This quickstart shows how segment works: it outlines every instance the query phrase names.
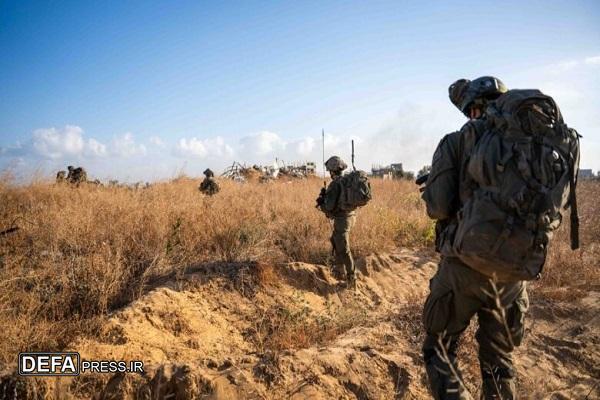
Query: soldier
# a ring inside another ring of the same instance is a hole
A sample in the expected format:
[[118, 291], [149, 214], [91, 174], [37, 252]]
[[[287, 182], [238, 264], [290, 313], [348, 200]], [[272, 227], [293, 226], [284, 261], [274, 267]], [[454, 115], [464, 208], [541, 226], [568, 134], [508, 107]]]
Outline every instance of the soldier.
[[199, 189], [204, 194], [211, 196], [219, 192], [220, 188], [218, 184], [214, 178], [214, 174], [212, 170], [207, 169], [202, 173], [205, 175], [205, 179], [201, 183]]
[[[469, 267], [453, 255], [451, 238], [457, 222], [457, 213], [466, 200], [472, 196], [475, 185], [466, 172], [468, 157], [484, 130], [486, 105], [508, 90], [499, 79], [492, 77], [482, 77], [472, 81], [462, 79], [449, 86], [449, 98], [470, 120], [459, 131], [446, 135], [440, 142], [433, 156], [432, 166], [423, 195], [429, 216], [436, 220], [436, 250], [441, 253], [441, 260], [437, 272], [430, 282], [430, 293], [424, 305], [423, 318], [426, 335], [423, 347], [423, 354], [431, 390], [435, 399], [467, 399], [456, 362], [457, 340], [477, 313], [479, 325], [476, 337], [479, 344], [479, 357], [482, 379], [482, 399], [515, 399], [514, 371], [511, 353], [521, 342], [524, 331], [524, 316], [529, 304], [525, 281], [493, 284], [489, 277]], [[506, 317], [501, 321], [496, 316], [502, 314]]]
[[67, 183], [72, 183], [73, 176], [75, 168], [72, 166], [70, 165], [66, 168], [68, 169], [68, 173], [66, 179]]
[[78, 186], [82, 183], [86, 183], [87, 181], [87, 173], [84, 168], [80, 167], [75, 168], [72, 166], [68, 166], [69, 173], [67, 177], [67, 182], [68, 182], [77, 186]]
[[62, 170], [60, 171], [58, 171], [56, 175], [56, 183], [59, 184], [64, 183], [66, 179], [66, 171]]
[[331, 177], [332, 181], [327, 188], [322, 190], [321, 194], [317, 200], [317, 205], [325, 214], [329, 219], [333, 219], [333, 232], [330, 240], [332, 244], [335, 258], [334, 274], [339, 278], [343, 278], [344, 274], [343, 267], [345, 267], [346, 287], [356, 289], [355, 267], [350, 247], [349, 236], [350, 231], [354, 224], [355, 220], [355, 211], [340, 210], [340, 198], [343, 188], [341, 179], [342, 173], [347, 167], [346, 163], [339, 157], [333, 156], [326, 161], [325, 166]]

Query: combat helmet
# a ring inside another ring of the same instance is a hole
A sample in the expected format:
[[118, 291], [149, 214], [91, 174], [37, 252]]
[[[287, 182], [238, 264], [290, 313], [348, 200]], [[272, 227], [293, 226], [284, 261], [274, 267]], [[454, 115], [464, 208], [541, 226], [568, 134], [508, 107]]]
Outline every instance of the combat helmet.
[[325, 163], [325, 167], [327, 171], [333, 172], [342, 171], [347, 168], [347, 164], [339, 157], [337, 156], [331, 156]]
[[459, 79], [449, 86], [448, 90], [450, 99], [453, 104], [462, 111], [461, 107], [466, 94], [468, 88], [471, 81], [467, 79]]
[[207, 177], [214, 177], [214, 172], [209, 168], [208, 168], [202, 173]]
[[483, 76], [472, 81], [465, 79], [461, 79], [452, 84], [449, 88], [449, 96], [452, 103], [469, 118], [469, 108], [474, 105], [479, 105], [484, 109], [488, 101], [494, 100], [504, 93], [506, 93], [508, 90], [504, 83], [499, 79], [491, 76]]

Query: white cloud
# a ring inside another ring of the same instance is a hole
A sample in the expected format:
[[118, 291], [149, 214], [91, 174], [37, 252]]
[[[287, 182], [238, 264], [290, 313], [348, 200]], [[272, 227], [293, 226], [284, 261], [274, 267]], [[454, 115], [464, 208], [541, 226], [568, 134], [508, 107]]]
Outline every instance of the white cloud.
[[112, 154], [122, 157], [130, 157], [138, 155], [146, 155], [146, 149], [145, 145], [141, 144], [137, 145], [131, 132], [127, 132], [121, 136], [116, 137], [112, 140], [110, 149]]
[[575, 59], [552, 64], [546, 67], [545, 70], [551, 74], [557, 75], [560, 74], [587, 66], [595, 66], [600, 65], [600, 55], [597, 55], [575, 60]]
[[585, 58], [585, 63], [589, 65], [600, 65], [600, 55], [598, 56], [594, 56]]
[[234, 151], [232, 147], [225, 143], [225, 141], [222, 137], [218, 136], [211, 139], [206, 139], [204, 142], [206, 147], [208, 151], [211, 156], [224, 157], [228, 158], [234, 156]]
[[32, 144], [34, 150], [38, 155], [52, 159], [57, 159], [66, 156], [77, 156], [81, 154], [84, 148], [85, 143], [82, 136], [83, 130], [77, 126], [68, 125], [61, 129], [53, 128], [48, 128], [38, 129], [33, 132], [33, 140]]
[[324, 143], [325, 151], [331, 151], [339, 146], [341, 142], [341, 138], [330, 134], [326, 134], [324, 139]]
[[13, 156], [15, 157], [24, 155], [27, 151], [25, 147], [18, 141], [13, 145], [11, 145], [7, 147], [0, 147], [0, 156]]
[[146, 147], [142, 144], [137, 144], [132, 134], [128, 133], [116, 137], [107, 145], [94, 138], [85, 138], [84, 130], [80, 126], [70, 125], [60, 128], [42, 128], [34, 130], [30, 141], [24, 145], [18, 144], [0, 149], [0, 155], [7, 156], [23, 156], [38, 157], [51, 160], [68, 160], [96, 158], [102, 158], [110, 155], [125, 158], [133, 156], [146, 154]]
[[241, 146], [244, 153], [259, 156], [263, 156], [278, 153], [276, 152], [285, 150], [286, 143], [278, 134], [268, 131], [263, 131], [256, 134], [244, 137], [240, 141]]
[[149, 138], [149, 142], [154, 145], [158, 147], [164, 147], [165, 145], [165, 144], [161, 138], [157, 136], [152, 136]]
[[20, 149], [22, 154], [30, 151], [34, 154], [42, 157], [54, 160], [84, 156], [89, 157], [98, 157], [105, 156], [107, 152], [107, 146], [93, 138], [87, 139], [84, 138], [84, 132], [81, 127], [73, 125], [68, 125], [62, 128], [41, 128], [34, 131], [32, 137], [30, 148], [28, 149], [18, 143], [17, 147], [9, 148], [9, 151], [13, 153]]
[[315, 149], [316, 141], [314, 138], [310, 137], [306, 137], [302, 139], [301, 139], [296, 142], [296, 153], [301, 156], [306, 157], [312, 154], [314, 149]]
[[202, 158], [206, 157], [208, 153], [207, 149], [202, 140], [201, 140], [194, 137], [189, 140], [185, 138], [180, 139], [175, 148], [175, 153], [180, 156], [186, 157], [188, 156]]
[[181, 138], [176, 145], [174, 150], [174, 154], [181, 157], [188, 157], [201, 158], [214, 157], [229, 158], [233, 156], [234, 152], [233, 148], [226, 143], [222, 137], [218, 136], [216, 137], [202, 140], [195, 137], [189, 138]]
[[107, 149], [106, 145], [99, 142], [95, 139], [91, 137], [88, 141], [85, 153], [86, 153], [87, 156], [105, 156], [107, 153]]

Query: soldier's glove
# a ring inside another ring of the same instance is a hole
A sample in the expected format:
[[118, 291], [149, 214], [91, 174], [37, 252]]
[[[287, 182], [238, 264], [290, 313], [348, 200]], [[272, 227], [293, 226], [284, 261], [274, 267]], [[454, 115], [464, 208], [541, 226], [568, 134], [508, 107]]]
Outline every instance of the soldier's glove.
[[320, 208], [323, 205], [325, 201], [325, 197], [326, 189], [324, 188], [322, 188], [320, 192], [319, 196], [316, 200], [316, 208]]
[[426, 184], [427, 181], [429, 177], [429, 174], [425, 174], [419, 177], [415, 180], [415, 184], [422, 187], [419, 188], [420, 192], [422, 192], [425, 190], [426, 186], [420, 186]]

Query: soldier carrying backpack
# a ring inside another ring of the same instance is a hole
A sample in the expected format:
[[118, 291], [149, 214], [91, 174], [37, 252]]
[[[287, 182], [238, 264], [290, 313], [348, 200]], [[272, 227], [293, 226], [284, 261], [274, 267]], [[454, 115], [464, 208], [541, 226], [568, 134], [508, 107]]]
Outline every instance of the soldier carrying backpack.
[[476, 313], [479, 325], [476, 336], [479, 346], [479, 358], [483, 383], [481, 396], [486, 399], [515, 399], [515, 373], [511, 353], [521, 342], [524, 332], [524, 318], [529, 304], [525, 281], [539, 277], [552, 233], [560, 224], [562, 214], [567, 207], [571, 207], [572, 247], [578, 246], [575, 188], [579, 156], [579, 134], [566, 126], [554, 101], [537, 90], [507, 90], [501, 81], [493, 77], [482, 77], [473, 81], [459, 80], [449, 87], [450, 100], [471, 120], [458, 131], [445, 136], [434, 153], [432, 167], [423, 194], [429, 216], [436, 219], [436, 248], [441, 254], [440, 265], [430, 284], [430, 293], [424, 305], [423, 320], [427, 335], [423, 347], [424, 360], [433, 396], [437, 399], [466, 399], [456, 360], [458, 339]]
[[366, 205], [371, 198], [371, 189], [365, 172], [354, 170], [348, 174], [342, 175], [347, 166], [343, 160], [337, 156], [333, 156], [325, 162], [325, 168], [330, 174], [332, 180], [328, 187], [323, 189], [317, 201], [317, 206], [328, 218], [333, 220], [333, 232], [330, 240], [332, 244], [335, 257], [334, 274], [339, 278], [344, 278], [342, 267], [345, 267], [345, 277], [347, 288], [356, 289], [356, 280], [354, 263], [350, 247], [349, 234], [355, 222], [355, 210], [359, 207]]
[[204, 180], [200, 183], [199, 189], [201, 192], [209, 196], [212, 196], [216, 194], [220, 191], [220, 187], [214, 178], [214, 172], [208, 168], [203, 172], [205, 176]]

